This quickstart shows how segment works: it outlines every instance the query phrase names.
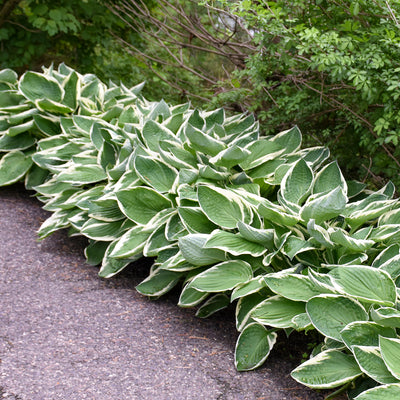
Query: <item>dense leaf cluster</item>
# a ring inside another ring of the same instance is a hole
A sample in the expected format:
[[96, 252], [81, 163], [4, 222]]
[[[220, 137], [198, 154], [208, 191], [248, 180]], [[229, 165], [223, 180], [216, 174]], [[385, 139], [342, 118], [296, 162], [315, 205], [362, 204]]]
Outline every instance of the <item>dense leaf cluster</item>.
[[377, 192], [371, 192], [358, 182], [345, 180], [337, 163], [328, 161], [329, 151], [322, 147], [301, 149], [301, 133], [296, 127], [272, 137], [259, 138], [258, 124], [252, 116], [238, 115], [228, 118], [222, 109], [206, 112], [191, 109], [189, 104], [170, 106], [164, 102], [149, 102], [140, 95], [141, 85], [132, 88], [104, 84], [95, 75], [81, 75], [62, 64], [58, 69], [45, 69], [43, 73], [27, 72], [20, 78], [11, 70], [0, 71], [0, 185], [7, 185], [23, 179], [27, 188], [35, 190], [45, 209], [53, 213], [38, 231], [42, 239], [59, 229], [68, 228], [71, 235], [84, 235], [90, 240], [85, 252], [88, 263], [100, 265], [100, 277], [111, 277], [142, 256], [155, 258], [149, 275], [136, 289], [144, 295], [158, 297], [177, 285], [183, 285], [178, 304], [183, 307], [198, 307], [197, 316], [206, 317], [236, 301], [236, 325], [240, 334], [236, 345], [235, 364], [241, 371], [256, 368], [266, 360], [280, 330], [287, 332], [315, 329], [325, 337], [311, 357], [292, 372], [293, 378], [309, 387], [326, 389], [346, 385], [357, 379], [358, 389], [349, 392], [349, 397], [359, 400], [398, 399], [400, 392], [400, 336], [400, 315], [398, 297], [400, 281], [400, 202], [393, 199], [394, 186], [390, 183]]

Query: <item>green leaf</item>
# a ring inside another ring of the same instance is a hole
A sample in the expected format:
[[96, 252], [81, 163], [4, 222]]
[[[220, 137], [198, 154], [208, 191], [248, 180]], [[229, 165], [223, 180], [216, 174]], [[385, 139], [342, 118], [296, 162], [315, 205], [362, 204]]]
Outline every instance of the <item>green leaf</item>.
[[319, 194], [309, 197], [300, 212], [301, 218], [307, 222], [313, 218], [317, 224], [321, 224], [323, 222], [338, 216], [343, 212], [346, 205], [347, 198], [343, 191], [341, 187], [337, 187], [337, 188], [325, 194]]
[[363, 252], [369, 249], [375, 244], [375, 240], [362, 239], [358, 239], [350, 235], [344, 230], [340, 228], [331, 228], [328, 230], [330, 237], [331, 241], [342, 246], [348, 250], [354, 252]]
[[117, 221], [125, 218], [124, 214], [122, 214], [119, 208], [117, 201], [114, 199], [99, 199], [97, 200], [92, 200], [89, 209], [89, 217], [104, 221], [109, 222]]
[[197, 310], [196, 315], [197, 317], [202, 318], [206, 318], [222, 309], [226, 308], [229, 304], [230, 303], [229, 298], [227, 295], [220, 293], [211, 297]]
[[198, 186], [198, 199], [201, 209], [208, 218], [210, 220], [223, 228], [231, 229], [235, 228], [238, 222], [242, 221], [247, 223], [251, 222], [245, 219], [244, 207], [240, 198], [231, 191], [225, 189], [203, 185]]
[[7, 136], [9, 135], [4, 135], [0, 137], [0, 152], [9, 152], [13, 150], [24, 150], [28, 148], [33, 146], [36, 142], [36, 140], [33, 136], [28, 133], [23, 133], [13, 137]]
[[301, 145], [302, 137], [301, 133], [298, 127], [294, 125], [294, 127], [287, 130], [281, 132], [276, 135], [271, 139], [273, 143], [277, 144], [284, 149], [285, 154], [291, 153], [299, 149]]
[[338, 165], [336, 161], [334, 161], [326, 166], [316, 175], [314, 184], [313, 189], [313, 194], [330, 192], [339, 187], [342, 188], [344, 194], [347, 194], [347, 184]]
[[5, 132], [7, 135], [11, 137], [19, 135], [24, 132], [30, 131], [34, 126], [34, 120], [32, 119], [28, 121], [21, 124], [9, 127], [7, 131]]
[[95, 266], [100, 264], [101, 263], [107, 249], [110, 244], [109, 242], [94, 241], [90, 241], [90, 244], [85, 248], [84, 253], [86, 258], [86, 262], [87, 264]]
[[258, 229], [246, 224], [239, 220], [237, 227], [242, 237], [249, 241], [260, 244], [264, 246], [270, 250], [272, 250], [274, 237], [274, 229]]
[[120, 234], [121, 230], [122, 221], [110, 222], [101, 221], [91, 218], [82, 226], [80, 233], [91, 239], [101, 241], [113, 241], [118, 238], [119, 234]]
[[209, 293], [199, 291], [190, 286], [190, 284], [186, 284], [182, 291], [178, 302], [178, 306], [183, 307], [193, 307], [197, 305], [203, 301], [204, 299], [208, 297]]
[[63, 104], [74, 110], [75, 110], [77, 106], [78, 92], [80, 84], [78, 74], [74, 71], [72, 71], [63, 83], [64, 92], [65, 92], [63, 99]]
[[222, 151], [213, 157], [209, 160], [211, 164], [222, 167], [231, 168], [240, 163], [244, 160], [251, 154], [249, 150], [233, 145]]
[[0, 82], [4, 82], [8, 83], [15, 84], [17, 83], [18, 77], [17, 73], [11, 69], [2, 69], [0, 72]]
[[264, 363], [276, 341], [277, 335], [275, 332], [268, 331], [265, 327], [257, 323], [251, 323], [242, 331], [237, 341], [235, 351], [235, 365], [238, 371], [248, 371], [256, 368]]
[[19, 85], [19, 89], [25, 97], [33, 102], [39, 99], [48, 99], [56, 102], [60, 102], [64, 94], [63, 90], [55, 79], [49, 76], [45, 76], [45, 75], [34, 72], [28, 71], [20, 78]]
[[397, 200], [382, 200], [372, 201], [367, 203], [368, 198], [360, 202], [359, 202], [357, 207], [351, 203], [349, 207], [354, 206], [348, 210], [352, 212], [346, 212], [346, 216], [345, 220], [353, 230], [354, 230], [363, 224], [368, 221], [374, 220], [393, 208]]
[[165, 235], [165, 225], [163, 224], [153, 231], [147, 241], [143, 251], [144, 256], [149, 257], [154, 257], [158, 255], [160, 251], [164, 250], [174, 245], [176, 243], [168, 241]]
[[252, 169], [261, 165], [267, 162], [275, 159], [281, 155], [284, 151], [280, 145], [269, 140], [265, 139], [260, 139], [250, 144], [246, 148], [250, 153], [240, 164], [241, 168], [246, 171]]
[[356, 321], [349, 324], [345, 326], [345, 327], [340, 333], [343, 341], [350, 350], [351, 350], [354, 345], [367, 346], [379, 346], [379, 336], [390, 337], [396, 337], [396, 332], [394, 328], [386, 327], [380, 325], [376, 323], [369, 321]]
[[117, 195], [118, 202], [121, 210], [128, 218], [137, 223], [145, 225], [162, 210], [170, 208], [172, 204], [170, 200], [153, 189], [145, 187], [135, 187], [135, 188], [119, 191]]
[[400, 380], [400, 362], [399, 364], [400, 356], [400, 338], [387, 338], [381, 336], [379, 339], [379, 346], [381, 353], [383, 359], [387, 367], [393, 376]]
[[332, 293], [328, 291], [321, 290], [321, 288], [314, 284], [308, 276], [297, 274], [288, 274], [283, 271], [283, 272], [264, 275], [264, 280], [269, 288], [275, 293], [281, 295], [281, 296], [294, 301], [300, 301], [307, 302], [310, 298], [323, 293]]
[[328, 350], [318, 354], [318, 355], [303, 363], [291, 372], [291, 376], [298, 382], [308, 387], [322, 389], [327, 389], [340, 386], [354, 379], [363, 373], [352, 356], [345, 354], [338, 350]]
[[[236, 319], [236, 327], [238, 331], [242, 331], [246, 325], [252, 321], [254, 322], [251, 317], [251, 313], [256, 306], [261, 303], [265, 299], [265, 295], [258, 292], [256, 292], [240, 298], [237, 304], [236, 309], [235, 315]], [[242, 285], [238, 285], [239, 288]]]
[[394, 308], [388, 307], [382, 307], [378, 308], [372, 307], [370, 311], [371, 317], [374, 321], [380, 325], [387, 327], [400, 328], [400, 311]]
[[292, 319], [296, 316], [305, 312], [305, 304], [301, 302], [296, 302], [278, 295], [269, 298], [263, 301], [254, 308], [250, 316], [257, 322], [261, 324], [279, 328], [288, 328], [293, 327]]
[[246, 262], [239, 260], [230, 260], [215, 265], [196, 276], [189, 285], [199, 291], [208, 292], [221, 292], [235, 288], [238, 285], [248, 282], [253, 276], [251, 266]]
[[105, 180], [107, 177], [106, 173], [102, 167], [98, 165], [82, 165], [78, 163], [74, 163], [63, 171], [57, 176], [57, 181], [75, 184], [87, 184], [99, 182]]
[[316, 248], [309, 240], [307, 241], [301, 239], [295, 236], [289, 236], [285, 243], [284, 244], [282, 251], [282, 253], [289, 257], [290, 260], [294, 260], [293, 259], [296, 255], [306, 251], [313, 250], [317, 249]]
[[248, 282], [245, 283], [237, 286], [235, 288], [232, 292], [231, 297], [231, 302], [239, 298], [250, 295], [250, 294], [258, 292], [262, 289], [266, 287], [265, 283], [262, 277], [258, 276], [256, 276]]
[[382, 358], [378, 347], [366, 346], [354, 346], [352, 350], [353, 350], [354, 356], [361, 370], [367, 375], [376, 381], [382, 384], [397, 383], [398, 381], [390, 372], [387, 368]]
[[389, 384], [387, 385], [377, 386], [377, 387], [367, 390], [361, 393], [361, 394], [354, 398], [354, 400], [398, 400], [400, 397], [400, 384]]
[[178, 207], [178, 212], [181, 219], [186, 228], [189, 232], [198, 233], [209, 233], [214, 230], [217, 226], [209, 220], [199, 207]]
[[191, 148], [197, 151], [203, 152], [203, 153], [208, 155], [215, 156], [226, 148], [224, 143], [208, 135], [200, 130], [189, 124], [188, 124], [185, 131], [185, 135], [189, 141], [189, 144]]
[[136, 286], [136, 290], [140, 293], [146, 296], [155, 297], [161, 296], [166, 293], [174, 287], [179, 281], [183, 273], [174, 272], [162, 269], [158, 269], [149, 276], [138, 285]]
[[262, 199], [264, 200], [259, 204], [258, 209], [259, 214], [267, 220], [280, 225], [285, 226], [292, 226], [296, 225], [299, 221], [298, 215], [294, 215], [292, 212], [281, 206], [277, 205], [266, 199]]
[[343, 328], [350, 323], [356, 321], [364, 321], [368, 320], [368, 316], [362, 305], [353, 299], [343, 296], [331, 294], [321, 295], [311, 298], [306, 305], [306, 310], [315, 328], [324, 335], [338, 341], [343, 341], [340, 333]]
[[57, 118], [46, 117], [42, 115], [38, 114], [33, 117], [36, 127], [46, 136], [51, 136], [60, 134], [61, 132], [60, 124], [58, 122]]
[[117, 241], [113, 250], [110, 254], [110, 257], [115, 258], [130, 258], [139, 254], [141, 254], [148, 238], [150, 237], [150, 232], [144, 231], [143, 226], [135, 226], [123, 234]]
[[311, 189], [313, 181], [313, 173], [311, 169], [306, 162], [302, 159], [301, 159], [291, 167], [284, 177], [281, 183], [281, 193], [285, 200], [292, 203], [297, 204], [301, 204], [307, 197]]
[[201, 266], [209, 265], [221, 261], [226, 260], [227, 258], [224, 252], [220, 250], [214, 249], [205, 249], [204, 246], [210, 235], [202, 234], [189, 234], [185, 236], [178, 239], [179, 247], [185, 260], [194, 265]]
[[120, 272], [124, 269], [133, 261], [139, 258], [138, 256], [136, 259], [120, 260], [114, 259], [109, 256], [112, 252], [117, 242], [115, 241], [110, 243], [105, 253], [103, 258], [101, 267], [99, 271], [98, 275], [103, 278], [109, 278], [115, 275]]
[[263, 246], [259, 244], [249, 241], [243, 238], [240, 234], [235, 234], [230, 232], [219, 230], [215, 230], [217, 231], [212, 232], [209, 238], [205, 244], [204, 243], [204, 248], [213, 248], [225, 251], [233, 255], [239, 256], [243, 254], [249, 254], [255, 257], [262, 255], [267, 249]]
[[160, 193], [166, 193], [171, 191], [177, 176], [176, 170], [170, 167], [166, 164], [154, 158], [137, 155], [134, 161], [135, 170], [142, 181], [146, 183], [152, 187]]
[[31, 167], [33, 163], [31, 156], [26, 156], [23, 152], [16, 150], [8, 153], [3, 156], [0, 161], [0, 186], [4, 186], [12, 184], [22, 179]]
[[42, 111], [47, 112], [54, 114], [69, 114], [75, 111], [71, 108], [67, 106], [62, 103], [50, 100], [51, 99], [44, 98], [46, 99], [35, 100], [35, 105], [38, 109]]
[[365, 302], [380, 304], [388, 306], [394, 305], [396, 301], [396, 289], [395, 284], [389, 275], [389, 274], [381, 270], [365, 266], [359, 266], [355, 265], [349, 266], [342, 265], [333, 269], [329, 274], [333, 279], [332, 281], [335, 287], [340, 293], [350, 296]]

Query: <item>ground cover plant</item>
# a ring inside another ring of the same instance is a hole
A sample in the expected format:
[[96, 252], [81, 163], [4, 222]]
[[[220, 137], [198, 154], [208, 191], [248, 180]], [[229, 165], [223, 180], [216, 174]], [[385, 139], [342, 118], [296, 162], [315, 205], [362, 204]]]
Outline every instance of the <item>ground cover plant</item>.
[[42, 239], [59, 229], [68, 229], [70, 235], [84, 235], [90, 240], [85, 252], [88, 263], [100, 266], [99, 275], [108, 279], [142, 256], [155, 259], [149, 276], [136, 287], [141, 294], [157, 298], [178, 285], [182, 286], [179, 302], [180, 307], [197, 307], [197, 316], [206, 317], [236, 302], [236, 324], [239, 334], [235, 351], [235, 365], [242, 372], [264, 364], [279, 334], [315, 330], [321, 334], [321, 343], [315, 347], [309, 359], [292, 371], [294, 380], [313, 388], [347, 390], [348, 398], [357, 400], [398, 399], [400, 394], [400, 315], [398, 297], [400, 281], [400, 203], [392, 197], [396, 188], [390, 183], [374, 193], [357, 181], [346, 181], [337, 163], [329, 160], [329, 151], [322, 147], [301, 149], [301, 132], [295, 127], [271, 137], [260, 137], [257, 123], [251, 115], [226, 116], [223, 109], [205, 112], [191, 109], [189, 104], [170, 106], [163, 101], [150, 103], [140, 95], [141, 85], [130, 88], [112, 83], [106, 85], [93, 75], [82, 75], [62, 64], [57, 70], [50, 67], [41, 73], [27, 72], [20, 77], [10, 69], [0, 71], [0, 186], [23, 180], [52, 214], [37, 232]]

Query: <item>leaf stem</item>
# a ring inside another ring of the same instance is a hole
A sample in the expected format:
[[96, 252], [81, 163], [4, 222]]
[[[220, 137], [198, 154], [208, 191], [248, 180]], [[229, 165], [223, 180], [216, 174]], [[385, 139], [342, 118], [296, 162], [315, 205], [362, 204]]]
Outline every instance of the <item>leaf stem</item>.
[[347, 390], [347, 389], [352, 383], [352, 381], [349, 382], [337, 390], [331, 393], [327, 396], [326, 396], [324, 400], [330, 400], [334, 399], [334, 398], [342, 393]]

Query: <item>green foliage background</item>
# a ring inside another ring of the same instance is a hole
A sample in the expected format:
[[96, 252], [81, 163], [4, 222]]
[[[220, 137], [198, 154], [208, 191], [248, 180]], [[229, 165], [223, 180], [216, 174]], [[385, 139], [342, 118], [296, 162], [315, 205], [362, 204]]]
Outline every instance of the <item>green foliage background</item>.
[[227, 92], [220, 99], [226, 102], [229, 98], [246, 103], [247, 107], [257, 113], [263, 127], [267, 133], [274, 133], [277, 128], [283, 129], [296, 123], [308, 133], [307, 140], [327, 144], [348, 174], [359, 177], [367, 177], [376, 183], [381, 180], [377, 175], [399, 182], [399, 152], [398, 148], [400, 113], [399, 103], [400, 89], [400, 34], [399, 25], [400, 5], [399, 1], [303, 1], [278, 1], [264, 2], [246, 0], [233, 2], [223, 1], [209, 4], [216, 6], [223, 5], [233, 13], [239, 16], [253, 33], [257, 49], [247, 60], [246, 68], [236, 74], [241, 86], [239, 99], [237, 90]]
[[[19, 0], [0, 3], [0, 68], [12, 67], [21, 73], [27, 69], [39, 70], [42, 64], [65, 62], [85, 73], [94, 73], [103, 80], [123, 81], [128, 86], [145, 80], [147, 84], [142, 92], [149, 98], [162, 98], [174, 103], [191, 100], [193, 104], [212, 108], [223, 106], [229, 110], [254, 112], [265, 134], [275, 134], [296, 124], [306, 133], [305, 142], [310, 145], [328, 145], [349, 177], [368, 181], [379, 187], [388, 178], [399, 184], [399, 152], [400, 40], [399, 25], [400, 5], [398, 1], [299, 1], [291, 2], [284, 0], [264, 2], [250, 0], [207, 2], [173, 0], [157, 2], [90, 0], [81, 1]], [[160, 29], [163, 21], [171, 30]], [[8, 3], [10, 8], [7, 15], [3, 12]]]

